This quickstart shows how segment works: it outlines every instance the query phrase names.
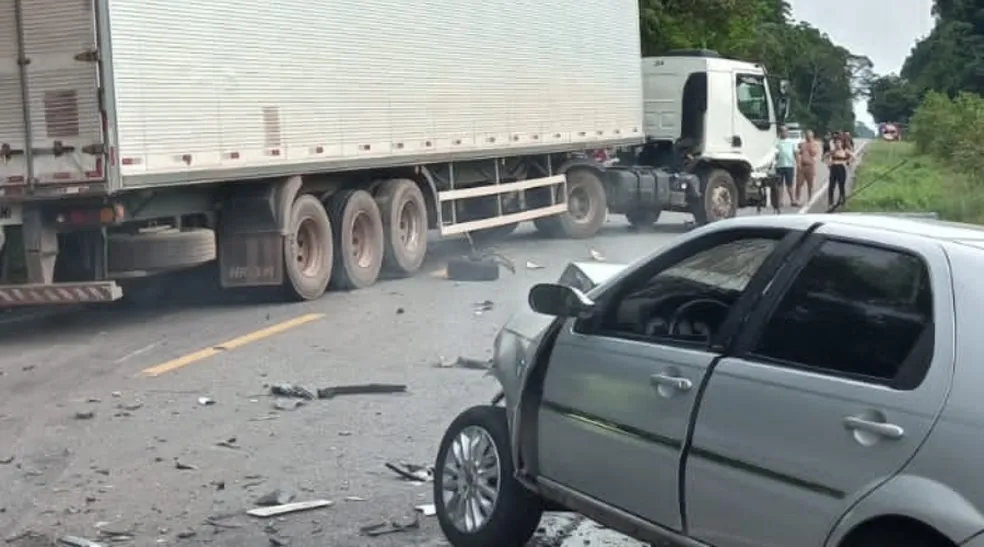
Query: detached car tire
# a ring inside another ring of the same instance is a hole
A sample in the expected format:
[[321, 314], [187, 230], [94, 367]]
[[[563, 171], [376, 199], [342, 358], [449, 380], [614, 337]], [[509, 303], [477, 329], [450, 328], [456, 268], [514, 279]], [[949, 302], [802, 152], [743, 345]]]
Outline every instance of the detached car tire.
[[188, 229], [169, 229], [156, 232], [152, 231], [133, 234], [110, 234], [107, 239], [107, 265], [110, 272], [152, 271], [184, 268], [196, 266], [215, 260], [217, 256], [216, 236], [214, 230], [203, 228], [190, 228]]
[[434, 497], [438, 521], [443, 532], [453, 547], [522, 547], [532, 538], [540, 522], [545, 506], [538, 496], [521, 485], [514, 477], [515, 469], [511, 458], [510, 437], [505, 409], [492, 406], [475, 406], [461, 413], [448, 427], [442, 439], [436, 460], [434, 480]]

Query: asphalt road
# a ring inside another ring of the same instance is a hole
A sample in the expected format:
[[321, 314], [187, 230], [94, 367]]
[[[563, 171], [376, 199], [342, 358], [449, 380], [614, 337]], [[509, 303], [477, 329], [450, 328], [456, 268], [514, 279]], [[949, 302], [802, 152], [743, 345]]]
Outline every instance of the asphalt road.
[[[289, 305], [268, 302], [254, 294], [221, 294], [192, 277], [172, 293], [170, 305], [152, 310], [105, 309], [68, 311], [0, 322], [0, 485], [0, 535], [16, 547], [49, 546], [52, 537], [69, 534], [113, 545], [261, 546], [278, 537], [297, 547], [446, 545], [433, 518], [421, 517], [420, 528], [371, 538], [359, 531], [362, 526], [413, 519], [415, 506], [431, 502], [430, 485], [407, 482], [384, 467], [387, 462], [431, 463], [444, 427], [465, 407], [486, 402], [497, 391], [494, 381], [479, 371], [439, 366], [460, 357], [487, 359], [495, 332], [517, 307], [525, 305], [526, 291], [533, 283], [555, 280], [569, 261], [590, 260], [594, 249], [613, 262], [626, 262], [662, 247], [685, 230], [683, 214], [666, 214], [651, 231], [631, 231], [620, 216], [612, 216], [600, 235], [589, 241], [543, 240], [526, 227], [497, 248], [517, 264], [517, 272], [490, 283], [456, 283], [439, 276], [446, 259], [467, 251], [464, 241], [443, 242], [433, 248], [423, 274], [411, 279], [384, 281], [369, 289], [349, 293], [335, 292], [315, 302]], [[406, 394], [343, 396], [290, 409], [269, 394], [271, 384], [294, 383], [313, 388], [372, 382], [407, 385]], [[571, 515], [546, 518], [539, 544], [635, 546], [639, 544]], [[259, 497], [277, 489], [303, 500], [330, 499], [332, 506], [279, 518], [261, 519], [244, 515]], [[493, 301], [491, 310], [477, 312], [474, 303]], [[825, 209], [823, 195], [812, 209]]]

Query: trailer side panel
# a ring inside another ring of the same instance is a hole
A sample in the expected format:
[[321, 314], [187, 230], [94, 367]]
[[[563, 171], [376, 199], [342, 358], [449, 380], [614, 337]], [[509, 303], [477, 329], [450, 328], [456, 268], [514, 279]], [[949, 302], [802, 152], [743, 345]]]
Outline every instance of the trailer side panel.
[[451, 2], [293, 0], [259, 3], [248, 0], [213, 0], [209, 2], [166, 2], [159, 0], [109, 0], [120, 166], [125, 188], [438, 161], [551, 150], [579, 149], [640, 140], [643, 131], [637, 1], [601, 0], [586, 5], [582, 0], [462, 0]]

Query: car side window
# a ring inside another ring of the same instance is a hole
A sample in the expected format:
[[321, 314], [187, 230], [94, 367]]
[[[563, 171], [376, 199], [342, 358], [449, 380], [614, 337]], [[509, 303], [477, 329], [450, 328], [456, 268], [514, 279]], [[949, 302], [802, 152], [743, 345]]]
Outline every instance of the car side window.
[[760, 237], [735, 239], [700, 250], [663, 269], [635, 286], [630, 286], [608, 305], [596, 333], [601, 335], [645, 341], [676, 342], [689, 344], [706, 345], [727, 317], [730, 310], [767, 258], [775, 249], [779, 241], [778, 237], [774, 239]]
[[922, 380], [931, 360], [934, 329], [932, 296], [928, 268], [922, 259], [912, 254], [874, 246], [831, 240], [824, 243], [793, 282], [764, 328], [761, 337], [752, 353], [760, 357], [820, 371], [883, 383], [895, 384], [901, 389], [914, 389]]
[[769, 97], [765, 78], [759, 75], [737, 74], [735, 82], [735, 90], [738, 110], [742, 115], [757, 127], [763, 129], [771, 129], [769, 106]]

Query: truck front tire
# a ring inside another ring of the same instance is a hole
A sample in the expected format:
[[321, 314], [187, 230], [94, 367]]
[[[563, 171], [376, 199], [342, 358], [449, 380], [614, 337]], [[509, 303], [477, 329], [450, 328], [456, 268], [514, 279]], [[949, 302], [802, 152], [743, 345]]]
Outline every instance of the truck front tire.
[[335, 247], [332, 286], [344, 290], [365, 288], [374, 284], [378, 278], [382, 267], [384, 252], [384, 231], [380, 210], [372, 196], [364, 190], [344, 190], [331, 197], [328, 208], [334, 234]]
[[568, 212], [556, 216], [534, 219], [537, 229], [546, 235], [553, 237], [565, 237], [573, 239], [585, 239], [596, 235], [605, 221], [607, 213], [607, 200], [604, 185], [598, 173], [589, 168], [574, 168], [567, 172], [567, 192]]
[[375, 194], [375, 199], [380, 211], [384, 234], [384, 245], [383, 268], [392, 273], [403, 276], [410, 276], [417, 272], [423, 264], [427, 250], [428, 225], [427, 208], [424, 196], [417, 184], [408, 179], [393, 179], [382, 182]]
[[739, 197], [738, 189], [733, 176], [726, 170], [718, 168], [709, 170], [702, 175], [702, 191], [701, 196], [692, 206], [696, 224], [702, 225], [736, 216]]
[[284, 287], [291, 298], [300, 301], [313, 300], [323, 295], [332, 276], [334, 251], [332, 227], [324, 206], [317, 198], [311, 195], [301, 195], [295, 201], [291, 209], [289, 229], [291, 236], [284, 246], [285, 276]]

